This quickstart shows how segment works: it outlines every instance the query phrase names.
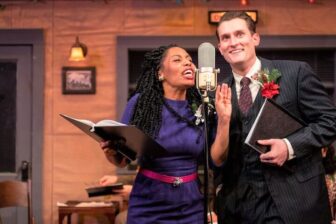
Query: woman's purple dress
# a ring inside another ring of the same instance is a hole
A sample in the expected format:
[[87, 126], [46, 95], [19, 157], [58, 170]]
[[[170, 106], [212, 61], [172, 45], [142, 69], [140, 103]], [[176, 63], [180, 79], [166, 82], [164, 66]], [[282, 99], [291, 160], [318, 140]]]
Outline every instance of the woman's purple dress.
[[[171, 184], [166, 183], [146, 177], [139, 172], [136, 177], [130, 197], [127, 224], [168, 223], [204, 224], [204, 203], [203, 196], [200, 191], [199, 181], [195, 180], [175, 187]], [[191, 174], [197, 171], [198, 162], [202, 160], [204, 142], [203, 133], [200, 137], [199, 129], [192, 127], [185, 122], [180, 120], [175, 116], [163, 105], [162, 114], [162, 123], [157, 140], [167, 151], [167, 156], [153, 159], [145, 156], [139, 158], [139, 163], [140, 167], [162, 174], [173, 176], [183, 176]], [[189, 120], [193, 120], [194, 116], [188, 105], [187, 101], [164, 100], [179, 114]], [[133, 113], [139, 95], [135, 95], [128, 102], [122, 121], [124, 123], [128, 123]]]

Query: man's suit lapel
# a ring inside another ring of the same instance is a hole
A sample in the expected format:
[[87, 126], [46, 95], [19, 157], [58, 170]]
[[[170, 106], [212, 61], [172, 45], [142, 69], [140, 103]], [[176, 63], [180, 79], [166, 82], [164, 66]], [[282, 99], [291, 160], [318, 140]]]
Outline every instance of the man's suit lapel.
[[271, 71], [271, 70], [275, 68], [273, 63], [272, 62], [272, 61], [262, 58], [259, 58], [259, 59], [261, 62], [261, 68], [262, 70], [267, 68], [268, 69]]
[[[261, 88], [258, 92], [258, 93], [253, 103], [252, 107], [249, 112], [248, 115], [249, 116], [256, 117], [264, 101], [264, 99], [261, 94]], [[254, 121], [254, 118], [253, 119]]]
[[[260, 88], [254, 101], [252, 105], [252, 106], [248, 112], [247, 116], [253, 119], [254, 120], [258, 113], [265, 99], [262, 95], [261, 92], [262, 92], [262, 88]], [[263, 58], [259, 58], [261, 62], [261, 69], [266, 69], [266, 68], [270, 71], [275, 68], [272, 62], [272, 61]], [[276, 97], [276, 95], [274, 98], [275, 101]], [[239, 108], [238, 110], [240, 111]]]
[[[261, 68], [262, 70], [267, 69], [270, 71], [274, 69], [276, 69], [276, 68], [273, 63], [272, 61], [262, 58], [259, 58], [259, 59], [261, 62]], [[279, 95], [274, 95], [272, 99], [275, 101], [278, 101], [276, 100]], [[261, 94], [261, 87], [259, 93]], [[278, 78], [281, 79], [281, 78], [282, 77]]]

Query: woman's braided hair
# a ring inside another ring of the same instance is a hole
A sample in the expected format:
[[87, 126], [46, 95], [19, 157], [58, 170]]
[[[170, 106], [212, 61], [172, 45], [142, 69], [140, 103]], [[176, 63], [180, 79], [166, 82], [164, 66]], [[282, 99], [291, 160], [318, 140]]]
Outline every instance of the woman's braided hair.
[[[133, 116], [130, 121], [130, 123], [136, 126], [152, 137], [156, 138], [160, 129], [162, 121], [162, 109], [164, 97], [164, 92], [163, 88], [162, 83], [158, 78], [158, 72], [169, 49], [173, 47], [177, 47], [177, 45], [174, 44], [166, 46], [161, 46], [151, 51], [146, 53], [144, 57], [144, 61], [142, 65], [142, 71], [138, 80], [136, 88], [131, 97], [134, 95], [139, 93], [140, 95], [134, 110]], [[192, 87], [187, 90], [186, 96], [189, 103], [190, 109], [192, 104], [196, 104], [197, 106], [201, 104], [201, 98], [196, 88]]]
[[326, 174], [334, 174], [336, 171], [336, 164], [335, 153], [335, 149], [333, 145], [332, 144], [325, 148], [327, 148], [326, 155], [323, 159], [323, 163], [325, 170]]

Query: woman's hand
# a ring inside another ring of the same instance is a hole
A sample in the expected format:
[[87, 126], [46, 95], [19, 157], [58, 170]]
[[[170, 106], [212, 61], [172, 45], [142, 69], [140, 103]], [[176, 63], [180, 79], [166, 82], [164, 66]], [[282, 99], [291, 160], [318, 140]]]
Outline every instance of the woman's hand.
[[217, 124], [217, 130], [215, 139], [211, 147], [211, 157], [215, 165], [219, 166], [227, 159], [229, 142], [229, 132], [231, 115], [232, 111], [231, 98], [231, 90], [226, 83], [218, 86], [216, 92], [216, 97], [215, 102], [217, 115], [218, 119]]
[[107, 140], [109, 141], [104, 141], [100, 142], [100, 146], [104, 152], [107, 159], [112, 163], [117, 166], [122, 168], [127, 166], [129, 162], [129, 160], [127, 159], [121, 154], [117, 151], [120, 146], [121, 148], [123, 143], [125, 142], [120, 140], [114, 141]]
[[219, 123], [224, 124], [230, 122], [231, 115], [232, 111], [231, 98], [231, 90], [226, 83], [221, 84], [223, 85], [218, 85], [216, 92], [215, 105]]
[[108, 151], [109, 150], [113, 150], [113, 146], [112, 141], [108, 140], [109, 141], [104, 141], [100, 142], [100, 146], [104, 152]]
[[100, 146], [103, 150], [110, 147], [111, 143], [111, 141], [102, 141], [101, 143], [100, 141]]

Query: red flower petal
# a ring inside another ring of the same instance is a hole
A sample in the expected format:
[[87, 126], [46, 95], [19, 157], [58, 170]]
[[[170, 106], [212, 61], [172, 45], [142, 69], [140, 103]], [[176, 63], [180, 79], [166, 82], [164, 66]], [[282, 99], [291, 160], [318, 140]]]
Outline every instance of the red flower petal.
[[272, 81], [268, 83], [264, 83], [262, 91], [262, 96], [270, 99], [271, 98], [275, 95], [278, 95], [279, 93], [279, 85], [274, 83], [274, 81]]

